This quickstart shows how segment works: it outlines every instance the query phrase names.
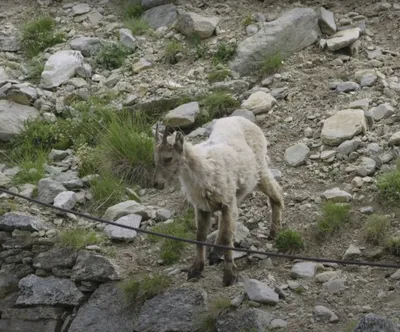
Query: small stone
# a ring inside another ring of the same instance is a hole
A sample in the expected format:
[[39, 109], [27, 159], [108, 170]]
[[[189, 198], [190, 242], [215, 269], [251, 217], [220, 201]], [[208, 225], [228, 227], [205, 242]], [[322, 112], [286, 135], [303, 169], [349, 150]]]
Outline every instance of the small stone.
[[357, 247], [354, 245], [352, 243], [346, 251], [343, 257], [343, 260], [351, 260], [360, 258], [361, 254], [361, 250]]
[[390, 117], [393, 113], [394, 115], [394, 109], [389, 103], [385, 103], [371, 109], [370, 112], [374, 120], [377, 121]]
[[358, 84], [355, 82], [347, 81], [349, 82], [340, 82], [336, 87], [336, 91], [339, 92], [349, 92], [359, 90], [360, 88], [359, 84]]
[[123, 28], [119, 30], [119, 38], [121, 43], [128, 48], [132, 50], [135, 50], [137, 46], [137, 42], [136, 38], [132, 35], [132, 31], [129, 29]]
[[152, 63], [146, 59], [144, 58], [140, 58], [136, 63], [132, 65], [133, 74], [134, 73], [138, 73], [143, 71], [147, 69], [152, 67]]
[[314, 316], [317, 321], [328, 322], [335, 323], [339, 321], [338, 317], [330, 310], [327, 308], [321, 305], [317, 305], [319, 306], [315, 306], [314, 311]]
[[319, 10], [319, 18], [318, 22], [322, 32], [325, 34], [331, 35], [335, 33], [337, 29], [336, 26], [333, 12], [322, 7], [320, 7]]
[[317, 264], [313, 262], [299, 262], [294, 265], [291, 270], [290, 275], [293, 279], [302, 278], [310, 278], [314, 277], [317, 269]]
[[331, 38], [327, 39], [327, 48], [331, 51], [335, 51], [351, 45], [352, 44], [359, 38], [360, 34], [360, 30], [357, 26], [357, 28], [354, 28], [340, 31], [334, 34]]
[[81, 4], [74, 5], [71, 12], [73, 16], [81, 15], [84, 14], [88, 13], [91, 9], [90, 6], [84, 3], [79, 3]]
[[264, 304], [275, 305], [279, 302], [279, 295], [273, 290], [265, 284], [257, 280], [253, 279], [249, 279], [245, 281], [244, 286], [246, 293], [250, 300], [260, 303]]
[[400, 144], [400, 131], [396, 133], [391, 136], [388, 142], [388, 145], [391, 146], [399, 146]]
[[324, 283], [334, 279], [338, 277], [340, 273], [336, 271], [327, 271], [320, 273], [316, 275], [316, 281], [320, 283]]
[[339, 293], [346, 289], [345, 282], [344, 284], [345, 280], [343, 279], [335, 279], [327, 282], [322, 285], [324, 290], [326, 292], [334, 294]]
[[179, 106], [176, 108], [168, 112], [165, 116], [163, 121], [164, 125], [172, 127], [177, 127], [184, 128], [192, 126], [194, 124], [197, 117], [200, 113], [200, 108], [198, 102], [191, 102]]
[[373, 85], [374, 85], [377, 80], [377, 76], [372, 74], [366, 74], [362, 76], [361, 81], [360, 83], [361, 87], [369, 87]]
[[176, 29], [184, 35], [187, 36], [191, 36], [194, 34], [198, 35], [202, 39], [208, 38], [212, 36], [220, 20], [221, 19], [215, 16], [206, 17], [193, 12], [185, 12], [179, 15], [177, 24]]
[[308, 157], [310, 152], [310, 150], [306, 144], [303, 143], [299, 143], [286, 149], [285, 152], [284, 157], [287, 164], [293, 167], [302, 166], [300, 165], [304, 164]]
[[[120, 240], [131, 241], [136, 237], [137, 233], [136, 231], [119, 227], [112, 225], [107, 225], [104, 229], [104, 231], [109, 238], [113, 240]], [[133, 214], [129, 214], [120, 218], [115, 222], [119, 224], [136, 228], [139, 228], [142, 218], [141, 216]]]
[[241, 107], [243, 108], [251, 111], [256, 115], [262, 114], [268, 112], [277, 102], [275, 98], [270, 94], [263, 91], [258, 91], [252, 94], [251, 94], [249, 98], [242, 103]]
[[76, 194], [72, 191], [66, 191], [59, 193], [54, 199], [54, 206], [69, 210], [73, 209], [76, 203], [77, 203], [77, 199]]
[[375, 210], [374, 207], [370, 206], [364, 206], [366, 207], [362, 207], [359, 209], [360, 213], [365, 214], [373, 214]]
[[377, 165], [375, 160], [371, 158], [366, 157], [362, 157], [361, 160], [361, 161], [356, 169], [356, 172], [358, 176], [364, 177], [369, 175], [373, 175], [375, 173]]
[[233, 116], [240, 116], [245, 118], [254, 123], [256, 122], [256, 117], [254, 113], [248, 110], [244, 109], [237, 109], [230, 115]]
[[400, 269], [398, 270], [389, 277], [393, 280], [400, 280]]
[[352, 196], [348, 192], [341, 190], [337, 187], [335, 187], [335, 188], [327, 190], [321, 194], [321, 197], [328, 201], [334, 202], [337, 203], [347, 203], [351, 201], [352, 200]]
[[364, 98], [355, 101], [349, 104], [348, 108], [353, 109], [363, 109], [364, 111], [368, 110], [370, 102], [370, 99], [368, 98]]
[[287, 328], [287, 322], [281, 319], [273, 319], [270, 324], [270, 329], [272, 330], [279, 329], [283, 329]]

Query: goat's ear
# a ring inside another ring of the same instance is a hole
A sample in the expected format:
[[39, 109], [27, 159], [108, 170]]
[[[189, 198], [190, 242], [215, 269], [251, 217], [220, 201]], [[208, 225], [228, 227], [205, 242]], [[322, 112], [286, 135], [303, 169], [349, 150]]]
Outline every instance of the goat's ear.
[[181, 152], [183, 151], [184, 138], [183, 134], [179, 131], [176, 132], [174, 148], [178, 151]]

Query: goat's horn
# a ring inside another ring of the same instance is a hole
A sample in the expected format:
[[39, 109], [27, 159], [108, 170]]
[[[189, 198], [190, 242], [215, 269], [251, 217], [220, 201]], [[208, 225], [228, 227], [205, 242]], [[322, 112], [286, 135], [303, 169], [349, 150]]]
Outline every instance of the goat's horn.
[[163, 136], [162, 140], [165, 144], [167, 142], [168, 130], [169, 129], [166, 125], [165, 127]]
[[157, 142], [159, 139], [159, 135], [158, 137], [159, 133], [159, 124], [157, 121], [155, 131], [155, 141]]

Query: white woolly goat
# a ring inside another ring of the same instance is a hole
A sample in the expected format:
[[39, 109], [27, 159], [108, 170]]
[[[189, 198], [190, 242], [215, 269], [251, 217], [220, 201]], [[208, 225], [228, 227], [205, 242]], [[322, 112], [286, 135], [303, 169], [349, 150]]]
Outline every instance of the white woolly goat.
[[[233, 235], [235, 231], [238, 214], [237, 208], [241, 201], [258, 186], [262, 192], [270, 198], [272, 212], [272, 220], [270, 232], [270, 240], [275, 237], [281, 226], [281, 212], [284, 206], [281, 188], [274, 178], [268, 167], [267, 156], [267, 141], [262, 131], [257, 125], [242, 117], [234, 116], [219, 119], [215, 122], [212, 132], [208, 140], [196, 145], [184, 141], [183, 133], [177, 132], [168, 137], [167, 127], [161, 140], [156, 127], [156, 143], [154, 156], [156, 167], [153, 180], [155, 188], [160, 189], [178, 177], [188, 201], [194, 206], [197, 225], [197, 240], [205, 241], [211, 225], [210, 219], [213, 212], [221, 210], [221, 215], [216, 243], [233, 247]], [[224, 264], [223, 285], [228, 286], [234, 284], [237, 280], [237, 273], [231, 250], [225, 250], [224, 255]], [[194, 262], [188, 273], [188, 279], [199, 277], [204, 267], [205, 255], [204, 246], [198, 245]], [[219, 261], [220, 253], [218, 249], [213, 248], [208, 258], [211, 265]]]

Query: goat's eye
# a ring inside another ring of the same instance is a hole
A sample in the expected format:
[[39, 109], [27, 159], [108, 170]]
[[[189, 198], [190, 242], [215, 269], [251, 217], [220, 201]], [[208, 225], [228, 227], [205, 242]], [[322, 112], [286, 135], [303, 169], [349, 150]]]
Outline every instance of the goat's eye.
[[165, 158], [164, 159], [164, 163], [168, 163], [171, 162], [172, 158], [173, 157], [167, 157]]

